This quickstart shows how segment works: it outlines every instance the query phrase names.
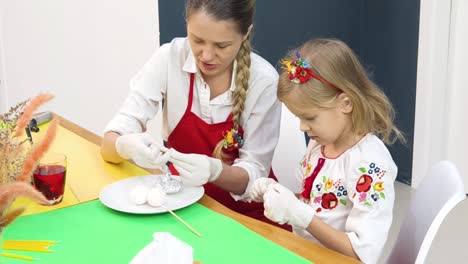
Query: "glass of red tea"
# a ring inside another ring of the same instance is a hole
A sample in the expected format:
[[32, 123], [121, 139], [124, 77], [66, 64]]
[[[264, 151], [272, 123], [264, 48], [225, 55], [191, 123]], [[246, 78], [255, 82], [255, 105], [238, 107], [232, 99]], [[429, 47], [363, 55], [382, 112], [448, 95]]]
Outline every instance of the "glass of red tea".
[[38, 166], [33, 174], [33, 183], [36, 189], [42, 193], [52, 204], [56, 204], [62, 201], [64, 193], [65, 185], [67, 163], [67, 159], [65, 155], [60, 153], [46, 153], [40, 161]]

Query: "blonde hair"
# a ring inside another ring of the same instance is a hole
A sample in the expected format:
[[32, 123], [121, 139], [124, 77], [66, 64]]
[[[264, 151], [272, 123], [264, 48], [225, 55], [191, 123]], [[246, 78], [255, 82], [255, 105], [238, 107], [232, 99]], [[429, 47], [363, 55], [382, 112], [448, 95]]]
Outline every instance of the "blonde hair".
[[[355, 54], [344, 42], [334, 39], [315, 39], [307, 42], [297, 49], [303, 59], [310, 64], [312, 71], [340, 89], [350, 98], [353, 108], [351, 115], [352, 128], [353, 132], [360, 134], [369, 132], [374, 134], [387, 144], [391, 144], [398, 140], [405, 144], [406, 141], [403, 134], [394, 124], [395, 112], [391, 103], [382, 90], [373, 82], [369, 78], [367, 73]], [[329, 108], [333, 107], [339, 94], [327, 84], [314, 78], [302, 84], [291, 83], [288, 72], [282, 72], [280, 76], [277, 93], [279, 100], [283, 102], [289, 107], [296, 108], [311, 104], [320, 108]], [[299, 92], [299, 102], [288, 102], [287, 95], [293, 91]], [[296, 60], [295, 54], [292, 50], [283, 60]]]
[[[251, 46], [249, 29], [252, 24], [255, 11], [255, 0], [186, 0], [185, 5], [185, 14], [187, 19], [193, 13], [201, 11], [205, 12], [220, 21], [232, 21], [237, 25], [239, 32], [243, 35], [248, 34], [241, 46], [236, 57], [237, 65], [235, 82], [236, 88], [233, 94], [233, 116], [232, 120], [234, 125], [234, 129], [238, 130], [240, 124], [248, 89], [248, 85], [250, 74], [250, 66], [251, 62], [250, 58]], [[228, 163], [232, 163], [233, 157], [223, 151], [223, 138], [216, 146], [213, 152], [212, 156], [220, 159]]]

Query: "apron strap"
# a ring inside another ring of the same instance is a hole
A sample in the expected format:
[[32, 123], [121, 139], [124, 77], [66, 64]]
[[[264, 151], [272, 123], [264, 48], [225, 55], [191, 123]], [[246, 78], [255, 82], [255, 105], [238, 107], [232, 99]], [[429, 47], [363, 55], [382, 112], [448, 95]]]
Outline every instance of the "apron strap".
[[193, 97], [193, 90], [195, 75], [196, 74], [192, 73], [190, 75], [190, 79], [189, 96], [187, 106], [185, 113], [191, 112]]

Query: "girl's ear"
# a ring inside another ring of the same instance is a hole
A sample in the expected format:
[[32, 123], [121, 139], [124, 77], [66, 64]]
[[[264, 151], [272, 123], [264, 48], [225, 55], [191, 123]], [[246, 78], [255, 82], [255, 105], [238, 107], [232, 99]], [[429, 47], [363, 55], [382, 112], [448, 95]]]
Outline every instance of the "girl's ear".
[[347, 114], [351, 113], [353, 109], [353, 105], [351, 100], [347, 94], [343, 93], [342, 92], [339, 96], [338, 94], [338, 104], [341, 111], [342, 112]]

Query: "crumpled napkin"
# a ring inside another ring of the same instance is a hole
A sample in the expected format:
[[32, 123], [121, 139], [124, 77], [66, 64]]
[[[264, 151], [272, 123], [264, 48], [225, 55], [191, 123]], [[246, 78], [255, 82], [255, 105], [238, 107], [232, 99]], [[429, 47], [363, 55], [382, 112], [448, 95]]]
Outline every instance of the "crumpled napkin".
[[131, 261], [130, 264], [151, 264], [155, 263], [162, 264], [193, 264], [193, 249], [191, 246], [180, 240], [168, 232], [155, 232], [153, 235], [153, 241], [142, 249]]

